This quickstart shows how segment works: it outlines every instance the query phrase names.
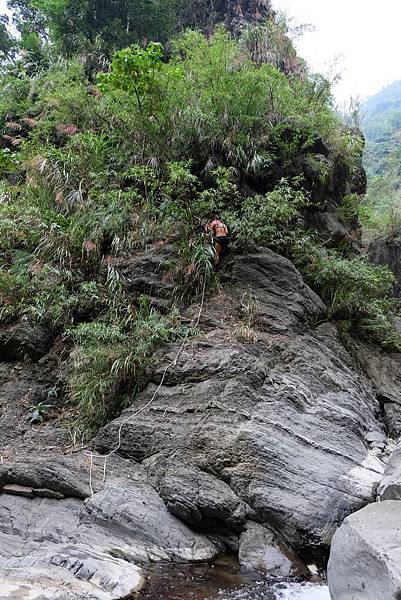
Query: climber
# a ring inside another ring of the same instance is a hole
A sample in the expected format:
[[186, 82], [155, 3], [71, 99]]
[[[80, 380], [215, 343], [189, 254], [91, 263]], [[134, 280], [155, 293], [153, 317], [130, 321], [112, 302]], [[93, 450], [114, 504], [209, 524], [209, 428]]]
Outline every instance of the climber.
[[215, 253], [214, 257], [214, 261], [216, 268], [219, 264], [221, 259], [227, 254], [228, 244], [229, 242], [228, 231], [227, 227], [216, 215], [213, 220], [205, 226], [205, 229], [213, 233], [214, 245]]

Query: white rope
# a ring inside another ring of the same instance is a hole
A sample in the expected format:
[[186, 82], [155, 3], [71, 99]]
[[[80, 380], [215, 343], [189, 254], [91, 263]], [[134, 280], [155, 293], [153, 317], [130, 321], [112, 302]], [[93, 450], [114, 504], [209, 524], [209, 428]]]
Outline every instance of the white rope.
[[[100, 458], [104, 460], [103, 471], [103, 484], [106, 480], [106, 467], [107, 459], [120, 450], [122, 443], [122, 431], [123, 427], [139, 414], [148, 408], [152, 404], [161, 388], [162, 387], [169, 368], [176, 365], [179, 357], [181, 354], [187, 342], [187, 338], [185, 338], [179, 348], [173, 360], [165, 367], [159, 384], [148, 402], [121, 422], [118, 431], [118, 442], [115, 448], [105, 455], [95, 454], [90, 450], [88, 453], [90, 457], [89, 478], [89, 484], [91, 495], [93, 495], [94, 491], [92, 485], [93, 458]], [[206, 287], [206, 272], [207, 266], [206, 264], [200, 308], [194, 328], [198, 327], [203, 309]]]
[[92, 475], [93, 459], [93, 455], [91, 452], [90, 457], [90, 461], [89, 478], [89, 485], [91, 493], [92, 496], [94, 492], [92, 485]]

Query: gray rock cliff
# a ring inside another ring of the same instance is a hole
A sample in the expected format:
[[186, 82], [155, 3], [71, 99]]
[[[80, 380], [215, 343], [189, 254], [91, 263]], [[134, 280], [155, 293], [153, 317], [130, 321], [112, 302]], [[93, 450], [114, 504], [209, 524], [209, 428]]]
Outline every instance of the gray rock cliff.
[[[388, 430], [398, 430], [398, 413], [383, 413], [382, 398], [385, 393], [393, 404], [398, 401], [398, 379], [386, 384], [387, 361], [374, 361], [369, 349], [361, 348], [360, 356], [347, 350], [335, 325], [325, 322], [326, 310], [322, 301], [307, 285], [290, 261], [266, 249], [253, 254], [228, 257], [220, 272], [221, 291], [204, 302], [199, 325], [199, 335], [189, 338], [177, 357], [181, 342], [169, 344], [155, 353], [147, 373], [148, 383], [122, 414], [99, 431], [91, 447], [100, 455], [114, 453], [105, 461], [95, 456], [91, 469], [90, 454], [76, 450], [66, 430], [49, 422], [34, 426], [26, 422], [27, 401], [47, 397], [62, 376], [52, 349], [40, 358], [4, 363], [0, 370], [1, 409], [0, 522], [1, 551], [0, 592], [14, 586], [15, 597], [30, 597], [36, 584], [43, 599], [121, 598], [141, 583], [141, 565], [154, 561], [192, 562], [209, 561], [227, 549], [238, 553], [243, 566], [273, 575], [303, 574], [306, 560], [314, 559], [324, 566], [333, 534], [345, 518], [374, 500], [388, 462]], [[163, 277], [162, 260], [149, 261], [145, 256], [126, 264], [125, 277], [134, 292], [139, 268], [141, 291], [146, 277], [151, 278], [154, 297], [163, 299], [159, 278]], [[196, 318], [200, 305], [188, 307], [187, 319]]]

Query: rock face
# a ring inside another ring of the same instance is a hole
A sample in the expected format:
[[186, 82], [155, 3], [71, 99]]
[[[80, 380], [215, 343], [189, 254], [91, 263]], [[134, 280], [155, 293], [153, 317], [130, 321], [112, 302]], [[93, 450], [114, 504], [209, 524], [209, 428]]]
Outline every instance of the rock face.
[[[361, 196], [366, 193], [367, 181], [361, 160], [355, 163], [352, 173], [344, 161], [329, 150], [321, 140], [317, 140], [314, 147], [308, 148], [308, 153], [300, 158], [299, 172], [303, 174], [307, 186], [310, 192], [313, 205], [308, 217], [309, 224], [320, 232], [333, 246], [337, 247], [343, 244], [350, 245], [357, 249], [360, 243], [358, 238], [360, 226], [356, 218], [351, 223], [347, 222], [343, 223], [339, 217], [338, 210], [346, 196], [353, 195]], [[353, 131], [355, 139], [360, 138], [361, 132]]]
[[[102, 483], [101, 469], [95, 466], [92, 472], [93, 496], [89, 489], [89, 461], [82, 456], [69, 459], [58, 457], [48, 464], [44, 456], [36, 467], [30, 460], [3, 469], [1, 474], [2, 490], [0, 497], [0, 597], [42, 600], [110, 600], [125, 597], [141, 584], [141, 569], [136, 565], [151, 560], [206, 561], [214, 557], [218, 550], [207, 538], [192, 532], [180, 521], [170, 514], [159, 495], [150, 485], [142, 468], [119, 458], [110, 458], [107, 465], [107, 483]], [[25, 488], [17, 484], [9, 485], [10, 481], [26, 482]]]
[[380, 404], [383, 423], [389, 435], [396, 438], [401, 435], [401, 353], [395, 353], [391, 354], [382, 352], [377, 348], [360, 342], [354, 345], [354, 353], [356, 357], [372, 384]]
[[147, 295], [152, 305], [162, 311], [171, 307], [171, 299], [174, 288], [172, 277], [174, 249], [168, 244], [151, 245], [145, 252], [139, 252], [134, 255], [124, 258], [118, 259], [113, 261], [113, 266], [124, 279], [124, 283], [127, 291], [137, 297], [143, 294]]
[[220, 528], [226, 527], [230, 531], [241, 531], [248, 516], [253, 512], [232, 490], [226, 483], [179, 458], [175, 459], [161, 454], [145, 460], [143, 464], [150, 476], [150, 480], [161, 496], [170, 512], [188, 524], [207, 531], [215, 531]]
[[217, 23], [224, 23], [227, 28], [234, 33], [240, 33], [244, 26], [250, 23], [257, 23], [262, 22], [267, 18], [273, 14], [270, 0], [213, 0], [207, 3], [198, 2], [189, 4], [190, 10], [185, 10], [183, 24], [190, 27], [201, 28], [209, 33], [213, 30]]
[[[0, 364], [0, 557], [0, 592], [14, 598], [90, 600], [123, 597], [140, 583], [140, 565], [154, 561], [194, 562], [210, 561], [224, 550], [238, 552], [242, 566], [274, 576], [304, 575], [306, 559], [324, 563], [333, 534], [345, 517], [376, 499], [377, 486], [382, 497], [394, 497], [399, 472], [395, 452], [385, 472], [390, 432], [399, 430], [398, 412], [382, 406], [398, 406], [398, 376], [389, 377], [398, 356], [378, 357], [371, 348], [360, 344], [352, 356], [346, 349], [335, 326], [326, 322], [326, 309], [320, 298], [308, 287], [290, 261], [270, 251], [257, 249], [254, 254], [227, 257], [219, 273], [222, 290], [203, 304], [197, 336], [167, 346], [156, 352], [148, 370], [148, 384], [124, 413], [101, 430], [93, 443], [99, 453], [114, 453], [105, 462], [97, 457], [90, 469], [90, 455], [78, 450], [67, 431], [55, 419], [33, 427], [26, 418], [30, 404], [58, 396], [59, 378], [54, 350], [26, 361]], [[119, 266], [133, 296], [148, 290], [155, 301], [169, 302], [168, 249], [162, 246], [153, 256], [139, 255]], [[196, 320], [201, 307], [193, 306], [187, 310], [186, 321]]]
[[283, 579], [291, 577], [304, 577], [308, 575], [308, 570], [306, 566], [295, 554], [291, 549], [270, 530], [256, 523], [249, 521], [240, 537], [239, 548], [239, 562], [243, 568], [255, 569], [269, 576]]
[[401, 502], [386, 501], [372, 504], [345, 519], [344, 523], [335, 534], [333, 538], [328, 571], [329, 588], [332, 600], [399, 600], [401, 593]]
[[52, 344], [53, 339], [49, 331], [44, 327], [40, 325], [30, 323], [26, 321], [7, 326], [0, 330], [0, 361], [13, 361], [26, 358], [38, 359], [47, 354]]
[[[300, 275], [289, 261], [269, 251], [228, 261], [221, 275], [226, 292], [206, 303], [200, 324], [205, 334], [190, 341], [167, 371], [158, 395], [151, 401], [167, 365], [175, 359], [179, 347], [173, 344], [156, 356], [151, 383], [145, 391], [137, 396], [129, 409], [99, 432], [96, 441], [97, 450], [105, 452], [115, 447], [121, 424], [121, 454], [141, 462], [172, 512], [188, 523], [207, 528], [212, 523], [228, 530], [238, 530], [249, 516], [260, 524], [273, 526], [300, 552], [320, 555], [329, 545], [332, 534], [345, 517], [372, 499], [385, 469], [379, 458], [370, 454], [366, 433], [380, 429], [376, 421], [379, 405], [367, 380], [356, 372], [352, 359], [341, 344], [334, 325], [312, 326], [326, 314], [322, 302], [304, 283]], [[210, 493], [214, 484], [216, 492], [214, 499]]]
[[386, 468], [384, 476], [378, 488], [378, 496], [380, 500], [401, 500], [401, 446], [398, 444], [391, 456]]

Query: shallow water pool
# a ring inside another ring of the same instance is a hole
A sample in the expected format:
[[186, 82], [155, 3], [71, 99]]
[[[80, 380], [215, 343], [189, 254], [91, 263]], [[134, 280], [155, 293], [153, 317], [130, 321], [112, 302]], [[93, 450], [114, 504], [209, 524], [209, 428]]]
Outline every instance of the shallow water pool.
[[198, 565], [185, 565], [157, 564], [150, 568], [145, 575], [145, 585], [142, 591], [136, 594], [135, 598], [142, 600], [330, 600], [328, 589], [324, 582], [289, 582], [273, 583], [257, 574], [242, 572], [235, 558], [223, 557], [211, 565], [204, 564]]

